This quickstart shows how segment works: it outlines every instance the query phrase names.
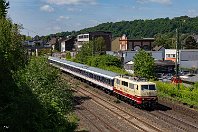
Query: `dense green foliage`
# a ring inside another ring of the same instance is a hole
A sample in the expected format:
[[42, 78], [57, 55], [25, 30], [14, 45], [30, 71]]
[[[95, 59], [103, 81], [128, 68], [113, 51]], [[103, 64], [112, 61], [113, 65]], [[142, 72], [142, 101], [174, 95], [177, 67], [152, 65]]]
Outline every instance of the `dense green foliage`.
[[97, 39], [88, 43], [83, 44], [82, 48], [81, 49], [74, 60], [76, 62], [84, 64], [91, 66], [96, 67], [107, 70], [115, 72], [122, 74], [127, 74], [127, 72], [123, 69], [122, 68], [122, 63], [120, 59], [114, 56], [108, 55], [103, 54], [104, 39], [98, 38]]
[[191, 36], [188, 36], [185, 40], [185, 45], [183, 45], [185, 49], [197, 49], [198, 48], [198, 44], [195, 39]]
[[154, 45], [158, 46], [162, 46], [167, 49], [175, 48], [175, 44], [176, 46], [175, 42], [175, 38], [171, 38], [171, 35], [169, 34], [170, 35], [166, 34], [158, 34], [154, 36], [156, 37], [155, 38]]
[[6, 2], [6, 0], [1, 0], [0, 3], [0, 18], [3, 18], [1, 17], [5, 18], [7, 14], [7, 11], [9, 7], [9, 2]]
[[19, 27], [16, 25], [12, 24], [12, 22], [6, 19], [2, 18], [3, 19], [0, 19], [0, 56], [0, 69], [3, 74], [0, 74], [0, 79], [2, 78], [4, 74], [9, 74], [10, 72], [18, 70], [21, 66], [22, 68], [26, 62], [27, 59], [25, 50], [22, 46], [22, 38], [20, 34], [19, 33]]
[[[47, 63], [47, 59], [43, 58], [32, 58], [28, 65], [23, 69], [18, 71], [13, 74], [13, 80], [9, 80], [9, 84], [7, 81], [7, 87], [4, 92], [7, 96], [6, 102], [2, 102], [1, 103], [0, 116], [0, 120], [1, 126], [6, 126], [9, 131], [21, 132], [32, 131], [38, 132], [43, 131], [73, 131], [76, 126], [76, 122], [70, 122], [67, 120], [67, 116], [72, 110], [72, 94], [67, 84], [60, 78], [59, 71], [53, 68]], [[1, 127], [0, 130], [7, 129]], [[2, 94], [1, 96], [1, 101], [2, 101]]]
[[94, 40], [90, 41], [87, 43], [83, 44], [83, 45], [76, 57], [76, 61], [81, 63], [86, 64], [88, 63], [88, 58], [91, 56], [102, 54], [105, 49], [104, 44], [105, 46], [104, 42], [105, 43], [104, 39], [101, 37], [99, 37]]
[[71, 35], [76, 36], [77, 34], [89, 32], [98, 31], [108, 31], [112, 32], [113, 37], [119, 37], [123, 35], [124, 34], [126, 34], [128, 38], [136, 38], [149, 37], [153, 37], [157, 34], [163, 34], [170, 33], [170, 35], [172, 38], [175, 34], [175, 29], [178, 28], [180, 33], [185, 34], [189, 33], [190, 34], [198, 34], [198, 17], [191, 18], [187, 16], [182, 16], [180, 17], [176, 17], [172, 19], [168, 18], [159, 18], [152, 20], [142, 20], [124, 21], [118, 22], [112, 23], [114, 22], [109, 22], [97, 25], [97, 26], [84, 29], [77, 31], [57, 33], [56, 35], [59, 36], [66, 36]]
[[179, 91], [176, 87], [176, 85], [168, 83], [159, 82], [155, 82], [157, 83], [158, 96], [169, 97], [174, 99], [180, 101], [189, 105], [192, 105], [198, 107], [198, 85], [197, 85], [198, 83], [197, 82], [194, 86], [190, 87], [189, 88], [182, 85], [181, 84], [180, 89]]
[[68, 51], [66, 51], [66, 60], [71, 60], [72, 56], [71, 58], [71, 53]]
[[136, 76], [140, 77], [144, 77], [148, 79], [154, 78], [154, 58], [151, 56], [152, 55], [143, 50], [140, 50], [135, 56], [133, 62], [134, 60], [134, 72]]
[[127, 74], [127, 73], [124, 69], [120, 68], [122, 67], [121, 64], [122, 64], [121, 60], [116, 57], [109, 55], [98, 55], [90, 57], [89, 56], [87, 63], [87, 65], [94, 66], [92, 67], [97, 67], [103, 69], [115, 72], [121, 74]]
[[23, 90], [29, 89], [31, 92], [33, 100], [31, 101], [31, 97], [26, 99], [31, 102], [25, 102], [24, 106], [28, 105], [28, 107], [24, 109], [29, 113], [26, 113], [30, 115], [26, 116], [27, 115], [21, 116], [25, 113], [18, 113], [20, 114], [14, 117], [23, 117], [19, 120], [23, 122], [23, 127], [18, 124], [16, 125], [18, 130], [30, 130], [41, 131], [45, 130], [62, 131], [67, 131], [71, 129], [71, 128], [75, 129], [75, 124], [70, 124], [67, 120], [67, 116], [72, 110], [72, 93], [69, 88], [66, 82], [60, 78], [59, 71], [53, 68], [47, 63], [47, 59], [43, 58], [32, 58], [29, 64], [25, 69], [18, 72], [16, 76], [17, 86]]
[[52, 53], [52, 49], [48, 48], [44, 49], [39, 49], [38, 51], [38, 55], [41, 56], [46, 55], [50, 55]]

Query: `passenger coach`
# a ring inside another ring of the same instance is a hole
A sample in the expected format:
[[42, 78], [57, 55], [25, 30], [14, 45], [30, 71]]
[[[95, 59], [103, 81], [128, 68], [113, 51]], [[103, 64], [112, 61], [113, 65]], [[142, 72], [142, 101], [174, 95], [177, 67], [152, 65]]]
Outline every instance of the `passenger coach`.
[[97, 85], [107, 89], [107, 90], [112, 91], [113, 91], [114, 83], [114, 78], [119, 75], [113, 72], [108, 71], [93, 67], [89, 67], [89, 66], [73, 62], [57, 58], [53, 57], [49, 57], [48, 59], [51, 64], [59, 68], [64, 71], [74, 75], [90, 82]]

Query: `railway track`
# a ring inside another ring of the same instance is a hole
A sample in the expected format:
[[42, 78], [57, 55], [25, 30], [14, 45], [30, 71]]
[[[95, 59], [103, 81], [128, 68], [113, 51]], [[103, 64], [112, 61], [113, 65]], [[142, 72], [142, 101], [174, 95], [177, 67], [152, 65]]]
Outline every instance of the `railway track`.
[[160, 132], [164, 131], [157, 127], [152, 125], [151, 124], [146, 122], [132, 114], [124, 110], [112, 103], [100, 97], [96, 94], [82, 87], [81, 87], [76, 91], [75, 89], [75, 91], [80, 93], [86, 96], [91, 97], [93, 101], [102, 107], [106, 109], [116, 115], [123, 119], [130, 124], [132, 124], [130, 125], [138, 130], [146, 132], [151, 132], [149, 131], [156, 132]]
[[173, 117], [175, 116], [169, 114], [162, 111], [153, 111], [155, 112], [151, 112], [150, 114], [160, 119], [161, 120], [165, 121], [166, 122], [175, 126], [176, 127], [177, 127], [182, 131], [186, 131], [197, 132], [198, 130], [198, 126], [194, 124], [193, 124], [190, 122], [188, 122], [184, 120], [177, 117]]
[[[174, 127], [179, 131], [184, 131], [197, 132], [198, 130], [198, 125], [187, 120], [180, 118], [173, 116], [175, 115], [169, 114], [163, 111], [157, 111], [159, 110], [151, 112], [143, 111], [142, 112], [151, 118], [154, 117], [158, 120], [163, 122], [168, 125], [172, 125], [172, 127]], [[147, 128], [144, 127], [143, 128], [139, 128], [139, 126], [136, 126], [139, 130], [144, 131], [150, 131], [148, 128], [153, 129], [152, 131], [165, 131], [167, 130], [162, 130], [156, 127], [152, 126], [146, 122], [143, 121], [137, 117], [136, 117], [127, 111], [119, 107], [112, 103], [107, 101], [100, 97], [99, 97], [95, 94], [86, 89], [85, 88], [81, 88], [80, 92], [86, 91], [89, 95], [88, 96], [92, 97], [93, 98], [92, 96], [94, 96], [105, 102], [111, 106], [115, 107], [113, 108], [110, 107], [106, 109], [110, 109], [115, 110], [113, 113], [117, 114], [122, 116], [123, 120], [124, 118], [126, 119], [128, 118], [127, 122], [131, 123], [131, 122], [135, 122], [134, 121], [130, 121], [130, 118], [135, 118], [133, 119], [137, 121], [136, 123], [137, 125], [137, 122], [140, 122], [139, 124], [143, 123]], [[85, 96], [85, 94], [87, 95], [86, 93], [84, 93]], [[102, 105], [104, 104], [99, 103]], [[121, 113], [123, 114], [118, 114]], [[83, 91], [81, 90], [83, 89]], [[116, 111], [118, 112], [115, 112]]]
[[[119, 130], [117, 128], [113, 127], [104, 121], [104, 119], [99, 116], [85, 107], [81, 105], [81, 109], [83, 109], [83, 112], [80, 110], [77, 111], [82, 117], [89, 121], [89, 125], [90, 124], [96, 128], [99, 132], [109, 131], [110, 132], [119, 132]], [[98, 123], [99, 122], [103, 124], [103, 126], [99, 126]]]

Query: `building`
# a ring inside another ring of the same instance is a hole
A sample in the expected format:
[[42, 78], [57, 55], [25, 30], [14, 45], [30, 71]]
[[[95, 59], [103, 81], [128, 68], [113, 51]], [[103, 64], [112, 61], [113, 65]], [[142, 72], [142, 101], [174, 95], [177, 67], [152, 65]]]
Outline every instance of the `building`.
[[162, 46], [155, 46], [153, 49], [153, 51], [162, 51], [162, 55], [164, 61], [165, 59], [165, 48]]
[[69, 51], [73, 51], [75, 49], [74, 45], [75, 41], [75, 37], [70, 37], [72, 38], [63, 38], [59, 40], [60, 50], [62, 52]]
[[53, 51], [54, 49], [55, 51], [55, 47], [58, 43], [58, 39], [56, 37], [52, 37], [46, 44], [45, 47], [51, 47]]
[[[179, 62], [180, 68], [184, 68], [191, 69], [191, 68], [198, 69], [198, 49], [185, 49], [183, 50], [179, 50]], [[165, 52], [165, 60], [171, 60], [175, 62], [176, 60], [176, 49], [166, 49]]]
[[[116, 56], [122, 58], [123, 58], [123, 63], [125, 64], [131, 61], [133, 61], [134, 56], [139, 52], [137, 51], [118, 51], [120, 52], [107, 51], [106, 53], [110, 55]], [[150, 53], [155, 60], [163, 60], [163, 52], [161, 51], [148, 51], [146, 52]]]
[[28, 46], [32, 47], [35, 46], [35, 42], [32, 40], [27, 40], [29, 41], [24, 41], [23, 44], [24, 46]]
[[119, 44], [121, 52], [122, 51], [127, 51], [128, 49], [128, 40], [125, 34], [119, 39]]
[[120, 43], [120, 50], [123, 51], [138, 51], [139, 49], [143, 49], [147, 51], [151, 51], [153, 48], [153, 44], [155, 39], [154, 38], [150, 38], [134, 39], [129, 39], [125, 36], [127, 35], [123, 35], [120, 39], [119, 41]]
[[186, 50], [180, 50], [179, 53], [179, 60], [180, 68], [196, 69], [198, 69], [198, 49], [188, 49], [190, 50], [184, 49]]
[[102, 37], [104, 39], [105, 43], [105, 49], [106, 51], [110, 51], [111, 49], [112, 33], [110, 32], [96, 31], [94, 32], [90, 32], [83, 34], [78, 35], [77, 37], [77, 41], [75, 45], [77, 50], [81, 48], [83, 44], [90, 41], [95, 39], [99, 37]]
[[165, 49], [165, 57], [164, 55], [165, 60], [170, 60], [174, 62], [176, 62], [176, 49]]

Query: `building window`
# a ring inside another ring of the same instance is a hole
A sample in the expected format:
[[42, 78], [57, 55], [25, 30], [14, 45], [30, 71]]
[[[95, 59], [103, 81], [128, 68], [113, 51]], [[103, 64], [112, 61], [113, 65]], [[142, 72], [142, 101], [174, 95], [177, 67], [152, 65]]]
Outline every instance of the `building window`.
[[84, 38], [89, 38], [89, 35], [84, 35]]
[[173, 54], [173, 58], [175, 58], [175, 54]]
[[166, 54], [166, 57], [169, 58], [170, 58], [170, 54]]

